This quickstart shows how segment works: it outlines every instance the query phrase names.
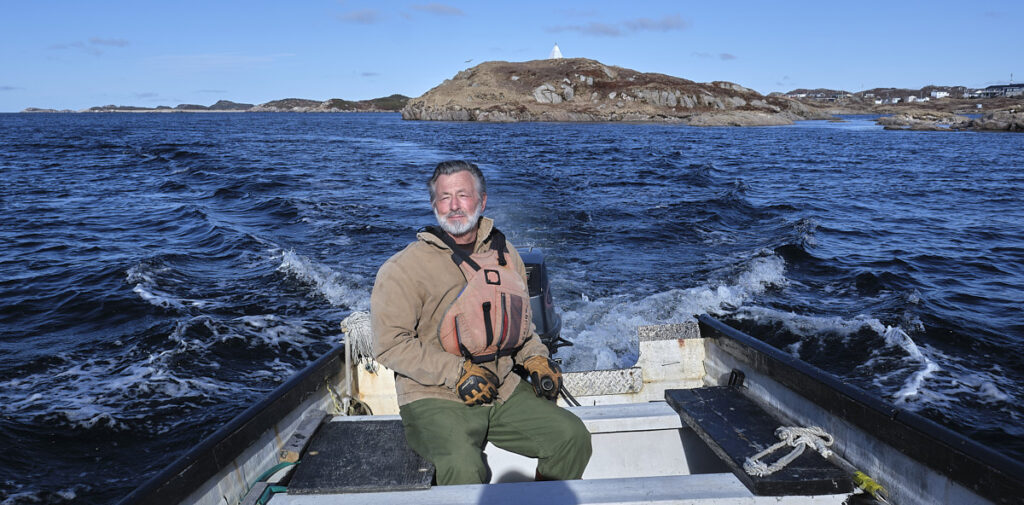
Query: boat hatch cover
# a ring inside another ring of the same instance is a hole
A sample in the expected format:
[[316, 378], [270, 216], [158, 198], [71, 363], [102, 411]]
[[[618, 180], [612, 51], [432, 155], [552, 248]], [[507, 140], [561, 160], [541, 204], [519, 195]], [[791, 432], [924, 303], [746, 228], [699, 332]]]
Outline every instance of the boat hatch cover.
[[787, 466], [775, 473], [762, 477], [751, 476], [744, 471], [743, 464], [746, 458], [757, 453], [779, 441], [774, 432], [781, 423], [740, 392], [739, 388], [722, 386], [666, 391], [666, 400], [679, 414], [682, 421], [693, 429], [730, 468], [735, 475], [755, 494], [764, 496], [803, 495], [826, 495], [852, 492], [853, 484], [848, 474], [813, 451], [806, 450]]
[[407, 445], [401, 421], [397, 419], [381, 420], [342, 420], [326, 423], [320, 427], [298, 465], [288, 487], [288, 494], [323, 494], [409, 490], [429, 488], [434, 475], [434, 466], [418, 455]]

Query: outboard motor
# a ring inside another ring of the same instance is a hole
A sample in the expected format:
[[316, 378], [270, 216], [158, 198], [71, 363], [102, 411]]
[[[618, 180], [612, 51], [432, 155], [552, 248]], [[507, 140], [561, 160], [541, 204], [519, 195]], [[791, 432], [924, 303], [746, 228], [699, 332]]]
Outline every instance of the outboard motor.
[[549, 283], [543, 253], [538, 249], [531, 249], [530, 251], [519, 253], [525, 265], [529, 295], [531, 304], [532, 320], [542, 341], [548, 348], [550, 355], [554, 356], [558, 348], [573, 345], [571, 342], [560, 337], [561, 323], [561, 317], [555, 312], [549, 287]]

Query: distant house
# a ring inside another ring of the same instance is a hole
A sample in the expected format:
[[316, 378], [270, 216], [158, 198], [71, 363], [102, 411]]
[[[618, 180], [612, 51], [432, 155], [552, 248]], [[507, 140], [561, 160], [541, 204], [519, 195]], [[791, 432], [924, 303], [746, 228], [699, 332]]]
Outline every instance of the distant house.
[[911, 95], [907, 98], [907, 102], [910, 103], [912, 103], [917, 101], [917, 96], [915, 95]]
[[979, 90], [979, 95], [983, 98], [1006, 97], [1012, 97], [1024, 95], [1024, 84], [1019, 83], [1015, 84], [1011, 83], [1006, 85], [997, 85], [989, 86], [982, 90]]
[[930, 93], [930, 97], [935, 99], [939, 99], [949, 97], [950, 93], [946, 91], [933, 91]]

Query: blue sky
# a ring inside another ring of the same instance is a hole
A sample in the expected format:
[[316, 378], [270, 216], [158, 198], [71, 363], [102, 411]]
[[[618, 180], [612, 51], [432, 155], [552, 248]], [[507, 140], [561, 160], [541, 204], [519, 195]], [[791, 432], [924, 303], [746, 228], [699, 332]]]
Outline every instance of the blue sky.
[[31, 107], [80, 109], [105, 104], [154, 106], [184, 103], [211, 104], [221, 99], [254, 104], [287, 97], [365, 99], [398, 93], [417, 97], [461, 70], [489, 60], [523, 61], [545, 58], [556, 41], [566, 57], [584, 57], [645, 72], [657, 72], [698, 81], [729, 80], [764, 93], [821, 87], [853, 91], [886, 86], [917, 88], [930, 84], [980, 87], [1024, 80], [1024, 53], [1020, 35], [1024, 1], [834, 2], [545, 1], [407, 2], [347, 0], [283, 1], [37, 1], [3, 1], [0, 33], [0, 111], [12, 112]]

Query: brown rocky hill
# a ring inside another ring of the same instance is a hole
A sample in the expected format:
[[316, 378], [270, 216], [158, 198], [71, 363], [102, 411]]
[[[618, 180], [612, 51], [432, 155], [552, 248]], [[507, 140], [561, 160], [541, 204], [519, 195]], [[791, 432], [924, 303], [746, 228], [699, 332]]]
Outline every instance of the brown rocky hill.
[[257, 112], [391, 112], [398, 111], [408, 102], [409, 98], [403, 95], [396, 94], [389, 96], [368, 100], [352, 101], [335, 98], [321, 101], [293, 98], [272, 101], [255, 106], [250, 111]]
[[606, 121], [675, 122], [703, 126], [730, 126], [791, 124], [793, 120], [828, 117], [820, 108], [781, 96], [764, 96], [753, 90], [728, 82], [699, 83], [685, 79], [656, 73], [643, 73], [582, 58], [512, 62], [496, 61], [486, 62], [461, 72], [419, 97], [410, 100], [402, 110], [403, 119], [506, 122], [523, 121]]

